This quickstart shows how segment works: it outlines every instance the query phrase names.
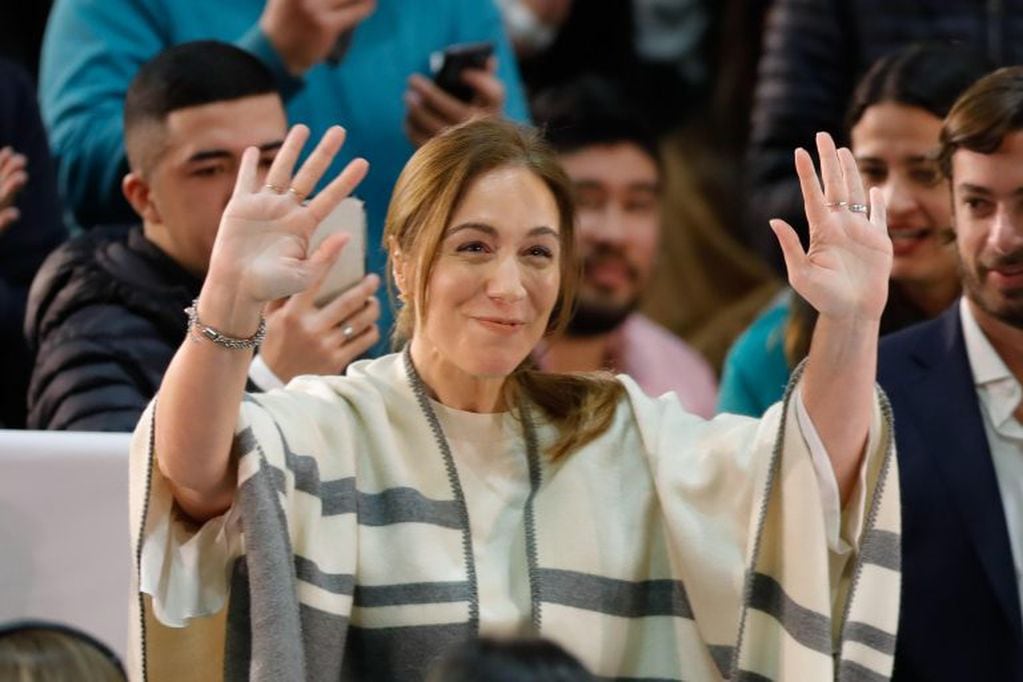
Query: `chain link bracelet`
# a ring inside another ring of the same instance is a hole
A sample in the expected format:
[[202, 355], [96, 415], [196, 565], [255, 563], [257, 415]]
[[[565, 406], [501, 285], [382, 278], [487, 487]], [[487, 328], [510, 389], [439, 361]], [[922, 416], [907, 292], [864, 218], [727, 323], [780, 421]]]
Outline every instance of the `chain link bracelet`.
[[242, 350], [255, 348], [261, 344], [265, 337], [267, 327], [265, 318], [261, 315], [256, 332], [248, 338], [239, 338], [228, 336], [213, 328], [204, 324], [199, 320], [197, 311], [198, 299], [197, 297], [184, 311], [188, 317], [188, 331], [195, 329], [201, 337], [207, 339], [215, 344], [231, 350]]

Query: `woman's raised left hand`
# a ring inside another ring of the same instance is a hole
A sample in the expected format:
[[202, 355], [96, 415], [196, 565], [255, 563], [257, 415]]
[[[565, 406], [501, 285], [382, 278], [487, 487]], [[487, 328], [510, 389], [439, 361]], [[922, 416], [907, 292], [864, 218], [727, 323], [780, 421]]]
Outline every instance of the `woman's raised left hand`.
[[838, 320], [879, 321], [887, 300], [888, 282], [892, 264], [892, 244], [887, 232], [884, 201], [877, 187], [866, 193], [852, 153], [847, 148], [837, 149], [830, 135], [818, 132], [816, 141], [821, 163], [822, 190], [810, 155], [802, 148], [795, 151], [795, 163], [800, 182], [809, 228], [810, 246], [805, 252], [794, 229], [783, 220], [771, 220], [771, 226], [780, 242], [792, 288], [816, 309], [821, 316]]

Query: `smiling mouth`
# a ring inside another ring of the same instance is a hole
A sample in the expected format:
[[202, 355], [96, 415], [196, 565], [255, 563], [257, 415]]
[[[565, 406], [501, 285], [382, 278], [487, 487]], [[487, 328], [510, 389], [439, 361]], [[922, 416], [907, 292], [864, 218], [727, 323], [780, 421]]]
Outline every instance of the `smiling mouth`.
[[507, 332], [516, 331], [524, 326], [524, 322], [520, 321], [500, 318], [480, 317], [474, 317], [473, 319], [479, 323], [493, 330]]
[[991, 269], [992, 272], [996, 272], [1004, 277], [1015, 277], [1023, 275], [1023, 264], [1017, 264], [1019, 265], [995, 267]]

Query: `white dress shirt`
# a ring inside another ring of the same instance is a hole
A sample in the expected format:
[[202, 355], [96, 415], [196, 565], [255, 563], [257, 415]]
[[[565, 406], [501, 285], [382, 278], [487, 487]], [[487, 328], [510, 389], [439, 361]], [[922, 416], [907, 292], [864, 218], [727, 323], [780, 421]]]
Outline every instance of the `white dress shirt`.
[[283, 388], [285, 384], [270, 368], [258, 352], [254, 356], [249, 369], [248, 376], [251, 381], [259, 390], [264, 392], [279, 388]]
[[1021, 385], [995, 350], [979, 326], [964, 297], [959, 304], [966, 348], [1003, 506], [1018, 587], [1023, 611], [1023, 425], [1013, 416], [1023, 397]]

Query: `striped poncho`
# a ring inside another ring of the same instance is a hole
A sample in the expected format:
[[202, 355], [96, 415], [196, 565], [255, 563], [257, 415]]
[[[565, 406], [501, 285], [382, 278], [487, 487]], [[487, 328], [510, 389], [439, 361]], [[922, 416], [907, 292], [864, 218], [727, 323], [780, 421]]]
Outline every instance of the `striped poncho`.
[[[829, 551], [818, 479], [789, 394], [760, 421], [726, 415], [707, 422], [684, 412], [672, 394], [651, 400], [624, 376], [626, 390], [609, 431], [563, 460], [530, 467], [530, 492], [523, 509], [526, 566], [510, 567], [528, 580], [530, 623], [540, 635], [557, 640], [602, 678], [657, 680], [883, 680], [891, 673], [898, 608], [899, 505], [890, 416], [879, 395], [858, 491], [842, 522], [855, 553], [844, 562]], [[234, 445], [240, 474], [234, 506], [223, 516], [195, 528], [177, 509], [152, 453], [152, 406], [141, 421], [132, 446], [132, 527], [138, 582], [131, 660], [136, 679], [419, 680], [443, 649], [480, 631], [479, 589], [472, 549], [472, 517], [459, 483], [458, 468], [446, 463], [399, 355], [351, 366], [347, 378], [301, 378], [282, 391], [247, 397], [242, 406]], [[541, 445], [554, 437], [553, 428], [540, 426]]]

